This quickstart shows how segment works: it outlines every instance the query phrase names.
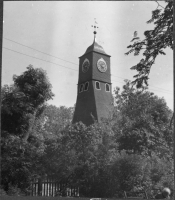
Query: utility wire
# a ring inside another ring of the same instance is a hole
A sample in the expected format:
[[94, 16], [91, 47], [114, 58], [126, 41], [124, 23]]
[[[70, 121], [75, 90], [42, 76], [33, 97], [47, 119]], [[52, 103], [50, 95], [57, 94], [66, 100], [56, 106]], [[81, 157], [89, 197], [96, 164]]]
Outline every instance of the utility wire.
[[[162, 93], [166, 93], [171, 95], [174, 94], [169, 92], [163, 91], [162, 91], [154, 89], [148, 88], [150, 91], [154, 91]], [[123, 82], [112, 80], [112, 82], [116, 82], [123, 83]]]
[[[78, 70], [73, 69], [59, 64], [45, 60], [32, 56], [19, 52], [5, 47], [2, 47], [5, 49], [19, 54], [30, 57], [36, 59], [46, 62], [60, 66], [71, 70], [78, 71]], [[173, 94], [165, 91], [159, 91], [154, 89], [150, 89], [158, 92], [168, 93], [169, 94]], [[111, 80], [114, 82], [123, 83], [123, 82]]]
[[[29, 57], [30, 57], [40, 60], [50, 63], [63, 67], [69, 69], [76, 71], [79, 71], [75, 69], [74, 69], [61, 65], [58, 64], [53, 62], [37, 58], [37, 57], [32, 56], [22, 53], [19, 52], [5, 47], [2, 48], [18, 53]], [[48, 55], [52, 57], [54, 57], [58, 59], [62, 60], [66, 62], [71, 63], [77, 66], [78, 66], [78, 64], [65, 60], [62, 59], [51, 55], [44, 52], [40, 51], [28, 46], [22, 44], [6, 38], [3, 39], [5, 39], [18, 44], [20, 45], [31, 49], [37, 51], [46, 55]], [[170, 95], [169, 91], [170, 93], [171, 91], [161, 88], [153, 86], [148, 86], [151, 87], [156, 88], [162, 90], [166, 91], [165, 92], [165, 93], [169, 93]], [[111, 76], [113, 76], [119, 78], [123, 80], [127, 79], [127, 78], [116, 76], [111, 74]], [[155, 91], [161, 92], [162, 91], [154, 90]], [[114, 82], [116, 82], [115, 80]], [[119, 82], [118, 80], [117, 82]]]
[[[65, 60], [62, 59], [52, 55], [46, 53], [33, 48], [28, 46], [15, 41], [4, 37], [2, 38], [15, 43], [28, 48], [33, 50], [37, 51], [46, 55], [48, 55], [55, 58], [62, 60], [66, 62], [71, 63], [77, 66], [78, 66], [78, 64]], [[125, 78], [117, 76], [111, 74], [111, 76], [114, 76], [123, 80], [124, 78], [125, 80]]]
[[[155, 88], [169, 92], [170, 92], [172, 91], [168, 90], [154, 86], [148, 86], [154, 88]], [[120, 77], [116, 76], [111, 74], [111, 76], [113, 76], [124, 80], [128, 78]]]
[[[153, 86], [149, 86], [155, 88], [169, 92], [170, 92], [172, 91], [168, 90], [161, 88]], [[172, 92], [172, 93], [173, 93], [174, 92]]]
[[[73, 70], [78, 72], [79, 71], [74, 69], [61, 65], [60, 65], [56, 63], [55, 63], [45, 60], [32, 56], [19, 52], [5, 47], [2, 47], [5, 49], [19, 54], [33, 58], [46, 62], [60, 66], [68, 69]], [[122, 83], [124, 82], [117, 81], [113, 81], [116, 82]]]
[[59, 59], [72, 64], [77, 65], [77, 64], [63, 59], [57, 57], [46, 53], [33, 48], [23, 44], [17, 42], [4, 37], [2, 38], [15, 43], [28, 48], [39, 52], [52, 57]]
[[[163, 93], [172, 94], [174, 93], [168, 90], [163, 91], [164, 89], [163, 88], [153, 87], [153, 86], [148, 86], [148, 88], [149, 90], [157, 91], [157, 92], [163, 92]], [[112, 82], [116, 82], [115, 80], [112, 80]], [[123, 79], [123, 82], [127, 78]], [[122, 83], [122, 82], [118, 81], [116, 81]], [[152, 88], [155, 88], [155, 89], [152, 89]], [[161, 90], [162, 90], [162, 91]]]
[[[3, 38], [7, 40], [15, 43], [20, 45], [31, 49], [39, 52], [52, 57], [59, 59], [64, 61], [75, 65], [78, 66], [78, 64], [65, 60], [57, 57], [50, 54], [48, 54], [44, 52], [38, 50], [28, 46], [15, 41], [4, 37]], [[151, 87], [159, 89], [164, 90], [168, 92], [170, 92], [170, 91], [165, 89], [153, 86], [149, 86]], [[121, 77], [114, 75], [111, 74], [111, 76], [113, 76], [119, 78], [123, 80], [124, 78], [124, 80], [127, 78]]]
[[13, 52], [27, 56], [33, 58], [46, 62], [54, 64], [62, 67], [76, 71], [78, 71], [78, 70], [67, 67], [56, 63], [45, 60], [32, 56], [19, 52], [5, 47], [2, 48], [6, 49], [10, 51], [14, 51]]

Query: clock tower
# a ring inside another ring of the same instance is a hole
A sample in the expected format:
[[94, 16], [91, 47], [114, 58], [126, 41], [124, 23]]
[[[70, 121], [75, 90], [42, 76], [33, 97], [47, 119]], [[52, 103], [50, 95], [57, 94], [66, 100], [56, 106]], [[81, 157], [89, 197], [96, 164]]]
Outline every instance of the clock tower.
[[102, 46], [99, 45], [96, 40], [96, 26], [92, 26], [95, 28], [94, 33], [94, 39], [93, 44], [88, 47], [86, 51], [83, 55], [79, 57], [79, 76], [77, 88], [77, 99], [73, 119], [73, 123], [79, 122], [79, 121], [83, 122], [86, 126], [93, 124], [94, 120], [100, 122], [102, 118], [107, 118], [112, 110], [113, 104], [111, 78], [110, 59], [110, 55], [106, 54]]

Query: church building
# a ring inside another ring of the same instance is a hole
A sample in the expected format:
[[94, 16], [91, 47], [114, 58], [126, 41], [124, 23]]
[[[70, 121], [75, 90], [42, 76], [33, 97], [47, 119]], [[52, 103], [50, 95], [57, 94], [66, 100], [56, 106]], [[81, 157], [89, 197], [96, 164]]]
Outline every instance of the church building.
[[88, 47], [86, 51], [83, 55], [79, 57], [79, 75], [77, 93], [77, 99], [73, 119], [73, 123], [79, 122], [79, 121], [83, 122], [87, 126], [92, 124], [96, 121], [100, 122], [102, 118], [106, 118], [110, 115], [113, 105], [112, 89], [111, 80], [110, 57], [104, 50], [103, 47], [98, 44], [96, 40], [96, 26], [92, 26], [95, 28], [93, 34], [94, 32], [94, 39], [93, 44]]

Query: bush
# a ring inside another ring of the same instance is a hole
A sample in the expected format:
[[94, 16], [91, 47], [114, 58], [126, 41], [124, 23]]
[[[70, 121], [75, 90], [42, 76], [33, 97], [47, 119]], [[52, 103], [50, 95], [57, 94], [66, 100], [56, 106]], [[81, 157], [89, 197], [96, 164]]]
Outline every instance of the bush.
[[137, 155], [128, 155], [123, 152], [116, 160], [113, 164], [111, 168], [111, 173], [112, 177], [111, 177], [113, 185], [113, 192], [116, 191], [133, 191], [135, 192], [143, 189], [142, 185], [142, 181], [144, 172], [143, 173], [144, 168], [145, 160], [139, 156]]
[[7, 195], [12, 196], [23, 196], [24, 195], [21, 190], [21, 189], [16, 186], [9, 185], [9, 188], [7, 192]]
[[0, 196], [2, 196], [7, 195], [7, 194], [3, 188], [0, 188]]

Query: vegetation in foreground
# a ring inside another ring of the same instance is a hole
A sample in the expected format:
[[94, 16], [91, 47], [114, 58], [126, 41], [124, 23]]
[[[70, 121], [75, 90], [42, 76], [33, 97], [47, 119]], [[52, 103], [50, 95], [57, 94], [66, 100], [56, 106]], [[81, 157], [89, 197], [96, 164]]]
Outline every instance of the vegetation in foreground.
[[45, 175], [52, 176], [57, 180], [80, 188], [80, 195], [86, 197], [120, 197], [120, 191], [132, 191], [136, 192], [144, 190], [155, 189], [167, 186], [173, 189], [173, 140], [172, 135], [173, 127], [171, 123], [172, 111], [168, 108], [164, 99], [159, 98], [145, 88], [137, 89], [133, 88], [130, 82], [126, 81], [122, 91], [118, 88], [115, 89], [115, 107], [108, 119], [103, 119], [101, 123], [94, 122], [94, 124], [88, 127], [81, 123], [71, 124], [74, 108], [58, 107], [47, 105], [46, 101], [53, 97], [51, 90], [51, 86], [45, 72], [40, 69], [35, 69], [30, 65], [23, 74], [14, 78], [14, 86], [9, 86], [5, 85], [2, 89], [2, 138], [1, 142], [2, 154], [2, 188], [8, 195], [21, 194], [25, 195], [30, 193], [30, 183], [33, 178], [39, 178]]
[[1, 102], [2, 106], [2, 124], [1, 153], [2, 173], [1, 190], [4, 195], [26, 195], [30, 193], [30, 183], [33, 178], [39, 178], [45, 175], [53, 176], [58, 180], [80, 188], [80, 196], [93, 197], [120, 197], [120, 191], [132, 191], [136, 192], [144, 190], [158, 189], [166, 186], [173, 190], [174, 186], [173, 179], [173, 130], [172, 111], [168, 108], [164, 99], [158, 97], [148, 91], [143, 85], [147, 83], [150, 70], [158, 54], [164, 54], [163, 49], [167, 47], [173, 48], [173, 14], [172, 9], [173, 5], [170, 0], [164, 10], [158, 8], [153, 12], [152, 19], [148, 22], [154, 22], [156, 29], [145, 32], [145, 38], [142, 42], [135, 34], [134, 43], [129, 46], [130, 50], [127, 54], [134, 52], [137, 56], [144, 46], [145, 49], [143, 55], [144, 57], [136, 66], [131, 67], [139, 73], [135, 77], [136, 88], [127, 80], [121, 93], [119, 88], [115, 88], [115, 106], [113, 111], [107, 120], [103, 119], [102, 123], [95, 123], [87, 128], [83, 123], [71, 124], [74, 108], [58, 107], [47, 105], [47, 101], [53, 97], [51, 89], [51, 85], [47, 77], [46, 72], [41, 69], [34, 69], [31, 65], [21, 76], [14, 76], [14, 84], [10, 86], [8, 85], [3, 86], [1, 92], [2, 98]]

